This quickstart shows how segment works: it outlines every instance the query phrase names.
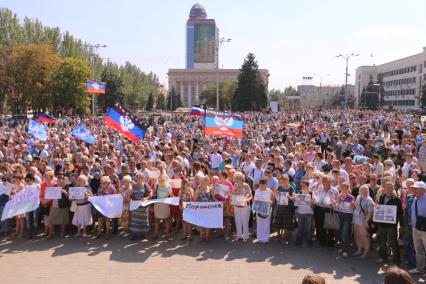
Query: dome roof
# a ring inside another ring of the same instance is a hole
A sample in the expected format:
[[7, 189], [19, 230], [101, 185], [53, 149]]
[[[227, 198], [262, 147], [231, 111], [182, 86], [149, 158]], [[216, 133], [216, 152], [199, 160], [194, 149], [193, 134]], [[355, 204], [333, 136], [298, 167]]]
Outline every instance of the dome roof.
[[207, 18], [207, 14], [204, 7], [201, 4], [197, 3], [193, 5], [190, 11], [189, 19], [205, 19]]

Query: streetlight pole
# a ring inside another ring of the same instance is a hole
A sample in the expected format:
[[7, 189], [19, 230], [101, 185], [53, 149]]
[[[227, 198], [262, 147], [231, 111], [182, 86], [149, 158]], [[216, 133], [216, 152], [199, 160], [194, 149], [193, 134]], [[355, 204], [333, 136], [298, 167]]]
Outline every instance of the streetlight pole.
[[217, 61], [216, 72], [216, 109], [219, 110], [219, 80], [218, 76], [219, 70], [219, 52], [221, 45], [225, 42], [231, 42], [232, 39], [228, 38], [228, 39], [223, 38], [220, 38], [218, 44], [216, 48]]
[[339, 54], [335, 57], [340, 57], [344, 59], [345, 59], [346, 63], [345, 76], [345, 91], [344, 106], [345, 111], [347, 108], [348, 87], [348, 75], [349, 77], [348, 68], [348, 63], [350, 58], [359, 56], [359, 54], [352, 53], [345, 55]]
[[[91, 76], [93, 81], [96, 81], [94, 77], [95, 75], [95, 56], [97, 52], [98, 48], [105, 48], [108, 46], [104, 44], [103, 45], [98, 43], [98, 44], [91, 45], [93, 44], [88, 44], [86, 45], [92, 48], [92, 76]], [[95, 93], [92, 93], [92, 116], [95, 117]]]

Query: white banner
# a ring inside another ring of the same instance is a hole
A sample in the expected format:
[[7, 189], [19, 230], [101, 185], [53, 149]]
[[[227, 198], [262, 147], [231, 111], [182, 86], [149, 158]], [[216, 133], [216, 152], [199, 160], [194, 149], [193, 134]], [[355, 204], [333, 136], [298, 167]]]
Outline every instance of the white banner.
[[32, 187], [27, 187], [13, 196], [11, 200], [7, 202], [0, 220], [3, 221], [6, 219], [35, 210], [39, 207], [39, 189]]
[[129, 208], [130, 212], [131, 211], [135, 210], [141, 206], [145, 207], [152, 204], [157, 203], [165, 203], [171, 205], [178, 206], [179, 204], [179, 197], [172, 197], [170, 198], [166, 198], [156, 199], [146, 200], [142, 202], [137, 200], [138, 201], [131, 201]]
[[70, 187], [69, 190], [69, 198], [70, 200], [83, 199], [85, 198], [85, 194], [87, 190], [85, 187]]
[[100, 213], [108, 218], [117, 218], [121, 217], [123, 209], [123, 198], [121, 194], [112, 194], [114, 195], [110, 195], [98, 196], [90, 197], [89, 200], [92, 204]]
[[339, 212], [352, 214], [354, 211], [354, 207], [353, 209], [352, 203], [341, 201], [336, 201], [336, 202], [333, 206], [333, 208], [334, 210]]
[[45, 194], [44, 198], [47, 199], [61, 199], [62, 195], [62, 188], [60, 187], [46, 187], [45, 192]]
[[5, 194], [9, 196], [10, 196], [13, 185], [12, 184], [7, 182], [5, 183], [1, 182], [0, 185], [0, 195]]
[[396, 224], [397, 208], [397, 206], [393, 205], [378, 205], [374, 208], [373, 215], [373, 221], [376, 222], [385, 223]]
[[183, 220], [191, 224], [202, 227], [207, 228], [223, 228], [223, 202], [183, 202]]

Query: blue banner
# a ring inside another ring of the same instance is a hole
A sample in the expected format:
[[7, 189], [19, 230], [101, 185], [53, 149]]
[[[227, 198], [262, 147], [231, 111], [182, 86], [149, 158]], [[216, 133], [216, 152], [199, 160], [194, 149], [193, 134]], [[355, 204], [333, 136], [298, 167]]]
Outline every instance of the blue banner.
[[96, 138], [86, 129], [84, 125], [80, 125], [80, 126], [76, 128], [71, 131], [72, 136], [73, 136], [82, 141], [89, 144], [92, 144], [96, 142]]
[[47, 128], [44, 125], [40, 124], [33, 120], [29, 120], [28, 133], [35, 137], [35, 138], [40, 140], [43, 141], [47, 141], [48, 136], [47, 132]]

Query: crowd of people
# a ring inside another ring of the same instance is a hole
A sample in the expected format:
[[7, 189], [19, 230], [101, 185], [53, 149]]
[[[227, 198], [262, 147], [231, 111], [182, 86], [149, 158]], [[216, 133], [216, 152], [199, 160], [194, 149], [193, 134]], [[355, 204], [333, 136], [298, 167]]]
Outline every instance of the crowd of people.
[[[377, 254], [377, 263], [390, 262], [400, 267], [403, 261], [411, 273], [423, 273], [425, 262], [426, 226], [426, 128], [419, 116], [394, 112], [350, 111], [331, 110], [327, 111], [296, 111], [281, 113], [242, 113], [245, 122], [243, 139], [203, 135], [203, 117], [166, 113], [145, 118], [150, 126], [142, 142], [133, 143], [105, 125], [102, 118], [63, 118], [50, 125], [47, 142], [39, 141], [27, 133], [27, 124], [2, 125], [0, 133], [0, 173], [3, 186], [12, 184], [11, 194], [0, 195], [0, 215], [8, 201], [21, 191], [35, 187], [40, 190], [40, 206], [35, 210], [0, 222], [0, 232], [4, 238], [41, 238], [41, 232], [46, 239], [54, 238], [59, 226], [61, 238], [71, 233], [78, 237], [110, 238], [114, 233], [135, 240], [147, 237], [153, 241], [159, 238], [179, 238], [181, 242], [207, 242], [212, 238], [224, 238], [228, 240], [276, 245], [291, 242], [297, 245], [334, 247], [343, 257], [358, 257], [360, 262]], [[184, 221], [182, 217], [183, 203], [190, 201], [207, 202], [218, 201], [223, 203], [223, 228], [213, 229], [198, 227]], [[89, 201], [90, 196], [102, 196], [120, 193], [123, 197], [123, 212], [120, 218], [108, 218], [94, 208]], [[373, 222], [373, 211], [379, 204], [396, 206], [396, 220], [392, 222]], [[131, 201], [179, 196], [180, 205], [176, 206], [162, 203], [130, 210]], [[98, 140], [92, 144], [87, 144], [70, 135], [71, 129], [82, 123]], [[267, 214], [253, 213], [251, 205], [258, 196], [269, 202], [271, 208]], [[84, 199], [69, 200], [69, 187], [86, 187]], [[53, 200], [44, 198], [47, 187], [62, 187], [62, 198]], [[244, 196], [247, 202], [236, 205], [232, 201], [232, 196]], [[227, 187], [229, 195], [223, 196], [217, 187]], [[181, 179], [181, 187], [175, 187], [171, 180]], [[300, 194], [307, 197], [304, 204], [298, 203]], [[334, 206], [338, 203], [347, 209], [339, 211]], [[159, 171], [159, 177], [152, 177], [151, 171]]]

